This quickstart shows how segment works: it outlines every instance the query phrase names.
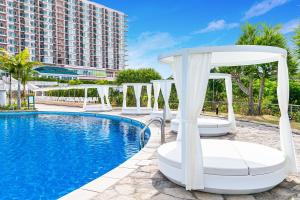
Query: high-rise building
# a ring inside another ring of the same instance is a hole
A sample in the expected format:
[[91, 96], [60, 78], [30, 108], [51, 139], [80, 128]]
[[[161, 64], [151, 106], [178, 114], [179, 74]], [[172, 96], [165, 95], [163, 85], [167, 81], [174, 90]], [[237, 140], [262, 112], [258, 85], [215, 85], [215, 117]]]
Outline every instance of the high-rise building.
[[100, 4], [91, 1], [83, 0], [0, 0], [0, 46], [6, 49], [11, 53], [16, 53], [28, 46], [33, 60], [43, 62], [47, 67], [51, 66], [52, 72], [56, 67], [69, 69], [81, 78], [93, 78], [114, 77], [119, 70], [124, 69], [126, 62], [126, 14], [106, 7]]

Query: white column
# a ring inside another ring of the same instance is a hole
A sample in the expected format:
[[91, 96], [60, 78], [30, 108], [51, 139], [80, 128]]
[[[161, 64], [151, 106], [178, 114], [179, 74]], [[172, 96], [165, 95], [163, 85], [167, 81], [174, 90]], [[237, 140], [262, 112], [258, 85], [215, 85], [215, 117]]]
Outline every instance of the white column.
[[6, 90], [0, 90], [0, 105], [1, 107], [5, 107], [6, 105], [6, 98], [7, 100], [6, 95]]
[[111, 105], [109, 99], [109, 86], [104, 86], [103, 90], [104, 88], [104, 94], [106, 101], [107, 106], [110, 107], [111, 107]]
[[85, 88], [84, 91], [84, 98], [83, 109], [85, 109], [87, 105], [87, 90], [89, 89]]
[[181, 115], [180, 122], [180, 131], [182, 135], [181, 141], [181, 145], [182, 153], [181, 151], [182, 166], [183, 180], [187, 190], [198, 189], [204, 189], [204, 182], [203, 159], [200, 137], [198, 131], [197, 119], [203, 107], [211, 65], [211, 53], [194, 54], [188, 55], [187, 53], [182, 56], [182, 60], [175, 56], [173, 65], [171, 65], [175, 75], [176, 82], [179, 87], [180, 111]]
[[126, 108], [127, 106], [127, 102], [126, 101], [127, 97], [126, 99], [127, 95], [127, 85], [123, 85], [123, 106], [121, 107]]
[[284, 153], [286, 157], [287, 161], [287, 169], [289, 173], [294, 173], [298, 172], [296, 157], [294, 144], [292, 134], [288, 113], [289, 95], [289, 85], [288, 68], [286, 59], [287, 58], [282, 56], [279, 60], [278, 65], [278, 75], [277, 92], [278, 102], [281, 114], [279, 125], [280, 129], [280, 135], [281, 149]]
[[160, 90], [160, 84], [157, 82], [153, 82], [154, 96], [154, 104], [153, 111], [158, 111], [158, 101]]
[[170, 111], [169, 103], [169, 99], [171, 91], [172, 83], [170, 80], [164, 80], [160, 82], [161, 84], [161, 89], [164, 100], [165, 105], [166, 109], [166, 119], [169, 120], [172, 118], [171, 109]]
[[134, 85], [134, 90], [136, 101], [136, 106], [139, 111], [140, 109], [140, 101], [141, 93], [142, 85]]
[[152, 89], [152, 85], [147, 85], [147, 108], [151, 108], [151, 97], [152, 97], [151, 93]]
[[234, 112], [233, 107], [233, 99], [232, 88], [232, 84], [231, 77], [227, 76], [226, 78], [225, 76], [225, 85], [227, 97], [228, 107], [228, 119], [231, 123], [231, 127], [233, 131], [234, 130], [236, 129], [236, 124]]
[[97, 88], [98, 93], [100, 97], [101, 103], [101, 107], [104, 107], [105, 106], [104, 97], [103, 86], [101, 86]]

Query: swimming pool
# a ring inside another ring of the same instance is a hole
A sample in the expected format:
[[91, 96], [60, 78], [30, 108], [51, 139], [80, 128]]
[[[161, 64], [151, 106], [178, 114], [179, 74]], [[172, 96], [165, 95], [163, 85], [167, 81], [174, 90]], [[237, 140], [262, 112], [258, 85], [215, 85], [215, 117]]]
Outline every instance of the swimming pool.
[[[56, 199], [74, 190], [113, 169], [119, 165], [139, 151], [139, 132], [143, 127], [142, 123], [130, 119], [113, 116], [96, 114], [80, 113], [37, 112], [33, 113], [0, 113], [0, 199]], [[148, 129], [146, 136], [147, 141], [150, 134]]]

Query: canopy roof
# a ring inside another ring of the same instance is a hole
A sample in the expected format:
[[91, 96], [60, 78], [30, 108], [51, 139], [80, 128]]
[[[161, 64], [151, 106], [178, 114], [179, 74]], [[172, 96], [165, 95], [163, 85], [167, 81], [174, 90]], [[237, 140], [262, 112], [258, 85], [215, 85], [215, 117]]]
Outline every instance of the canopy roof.
[[105, 85], [89, 84], [82, 84], [78, 85], [74, 85], [64, 86], [58, 87], [60, 86], [55, 87], [51, 87], [39, 88], [34, 90], [35, 92], [40, 91], [47, 91], [58, 90], [62, 90], [79, 89], [86, 89], [99, 88], [103, 87], [116, 88], [120, 88], [119, 86], [113, 85]]
[[152, 85], [149, 83], [124, 83], [121, 85], [126, 86], [135, 86], [140, 85], [138, 86], [143, 86]]
[[165, 54], [160, 56], [159, 59], [162, 63], [171, 64], [176, 56], [181, 56], [185, 54], [189, 55], [190, 54], [208, 53], [212, 53], [211, 63], [212, 67], [221, 66], [229, 66], [248, 65], [259, 64], [273, 62], [278, 61], [281, 56], [286, 57], [287, 55], [287, 51], [281, 48], [268, 46], [244, 45], [234, 45], [230, 46], [223, 46], [203, 47], [182, 49], [171, 53]]

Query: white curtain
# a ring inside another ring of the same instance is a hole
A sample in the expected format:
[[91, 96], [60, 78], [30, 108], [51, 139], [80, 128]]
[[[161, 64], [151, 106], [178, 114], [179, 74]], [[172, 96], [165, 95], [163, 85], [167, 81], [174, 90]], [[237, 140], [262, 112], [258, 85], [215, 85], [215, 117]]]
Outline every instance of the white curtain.
[[152, 89], [152, 85], [147, 85], [147, 108], [151, 108], [151, 98], [152, 94], [151, 96]]
[[154, 104], [153, 111], [158, 111], [158, 101], [160, 90], [160, 84], [157, 82], [153, 82], [154, 96]]
[[87, 90], [89, 89], [85, 88], [84, 91], [84, 96], [85, 94], [84, 99], [83, 109], [85, 109], [87, 105]]
[[127, 95], [127, 85], [123, 85], [123, 106], [121, 107], [126, 108], [127, 106], [127, 102], [126, 101], [127, 97], [126, 99]]
[[290, 125], [288, 113], [289, 95], [289, 84], [288, 69], [286, 59], [285, 57], [281, 57], [279, 60], [278, 65], [278, 74], [277, 93], [278, 101], [281, 114], [279, 126], [280, 126], [280, 132], [281, 150], [285, 153], [287, 160], [287, 164], [289, 173], [296, 173], [297, 171], [296, 157], [294, 145], [293, 140], [292, 133]]
[[140, 108], [140, 102], [141, 92], [142, 86], [140, 85], [134, 85], [134, 90], [136, 101], [136, 106], [139, 110]]
[[166, 110], [166, 120], [170, 120], [172, 117], [171, 111], [169, 105], [169, 100], [171, 91], [172, 83], [171, 81], [165, 80], [166, 81], [162, 81], [160, 82], [161, 86], [161, 89], [165, 104]]
[[183, 55], [182, 63], [175, 63], [181, 60], [175, 58], [175, 62], [172, 66], [174, 72], [177, 85], [182, 87], [178, 91], [180, 103], [180, 131], [182, 135], [181, 141], [182, 151], [182, 160], [183, 180], [187, 190], [198, 189], [204, 189], [204, 176], [203, 167], [202, 150], [199, 133], [198, 132], [197, 119], [202, 109], [204, 102], [211, 65], [211, 53], [203, 53], [199, 54]]
[[236, 126], [235, 115], [234, 116], [233, 103], [232, 88], [232, 84], [231, 77], [226, 77], [225, 80], [225, 84], [227, 97], [228, 107], [228, 119], [231, 123], [231, 129], [234, 130], [235, 130]]
[[[174, 60], [171, 64], [171, 67], [173, 71], [173, 76], [176, 88], [178, 100], [179, 100], [178, 110], [177, 117], [176, 117], [179, 121], [181, 114], [181, 108], [180, 104], [181, 98], [181, 91], [182, 75], [184, 71], [183, 67], [182, 66], [182, 57], [180, 56], [176, 56], [175, 55]], [[181, 129], [182, 131], [180, 122], [179, 125], [177, 135], [177, 141], [181, 141], [181, 134], [182, 136]]]
[[101, 101], [101, 106], [104, 106], [104, 96], [103, 87], [98, 87], [97, 89], [99, 97], [100, 97]]
[[104, 94], [107, 106], [111, 107], [109, 106], [111, 106], [109, 99], [109, 87], [108, 86], [104, 86], [103, 91], [104, 89]]

